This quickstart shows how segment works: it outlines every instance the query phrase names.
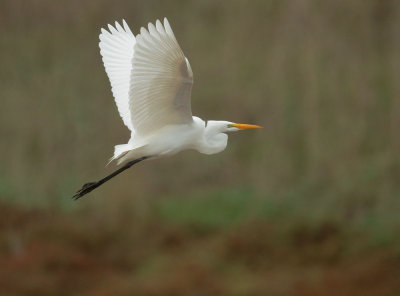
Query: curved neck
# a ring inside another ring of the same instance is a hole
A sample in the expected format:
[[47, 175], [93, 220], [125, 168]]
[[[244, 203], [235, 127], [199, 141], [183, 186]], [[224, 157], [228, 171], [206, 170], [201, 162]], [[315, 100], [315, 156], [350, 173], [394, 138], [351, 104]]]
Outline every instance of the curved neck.
[[217, 126], [216, 126], [208, 124], [207, 125], [204, 130], [203, 136], [200, 143], [198, 151], [205, 154], [213, 154], [218, 153], [222, 151], [226, 148], [228, 139], [228, 135], [227, 135], [221, 131], [221, 129]]

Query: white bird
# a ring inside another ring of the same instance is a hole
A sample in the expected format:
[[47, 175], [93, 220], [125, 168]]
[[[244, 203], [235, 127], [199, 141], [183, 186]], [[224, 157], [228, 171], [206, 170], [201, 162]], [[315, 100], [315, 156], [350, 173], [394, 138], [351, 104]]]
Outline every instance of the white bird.
[[166, 18], [163, 25], [158, 19], [155, 25], [148, 23], [148, 29], [142, 27], [139, 34], [134, 36], [124, 19], [121, 26], [117, 21], [114, 26], [108, 25], [109, 31], [101, 29], [99, 46], [106, 72], [110, 80], [113, 94], [120, 115], [124, 123], [132, 133], [128, 144], [116, 145], [113, 156], [110, 161], [117, 160], [119, 164], [128, 161], [124, 166], [101, 180], [87, 183], [74, 195], [73, 199], [78, 199], [133, 165], [145, 159], [173, 155], [183, 150], [193, 149], [205, 154], [213, 154], [221, 152], [226, 148], [228, 137], [226, 133], [240, 130], [262, 128], [256, 125], [241, 124], [225, 121], [204, 121], [198, 117], [192, 116], [190, 99], [193, 82], [193, 73], [188, 60], [183, 53]]

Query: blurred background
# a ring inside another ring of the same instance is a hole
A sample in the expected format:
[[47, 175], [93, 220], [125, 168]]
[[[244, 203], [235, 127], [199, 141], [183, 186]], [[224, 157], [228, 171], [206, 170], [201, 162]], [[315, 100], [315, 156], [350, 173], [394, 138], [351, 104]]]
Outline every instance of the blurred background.
[[[0, 96], [2, 105], [0, 109], [0, 289], [2, 295], [373, 295], [400, 295], [400, 136], [400, 2], [393, 0], [355, 0], [319, 1], [315, 0], [183, 1], [2, 0], [0, 4]], [[141, 26], [167, 16], [177, 38], [193, 69], [195, 82], [192, 94], [193, 114], [206, 119], [219, 119], [263, 125], [264, 130], [231, 134], [226, 152], [211, 156], [188, 151], [171, 158], [141, 163], [77, 202], [70, 199], [84, 182], [96, 180], [115, 170], [115, 165], [105, 166], [116, 144], [127, 143], [129, 134], [118, 115], [97, 46], [100, 28], [125, 18], [135, 35]]]

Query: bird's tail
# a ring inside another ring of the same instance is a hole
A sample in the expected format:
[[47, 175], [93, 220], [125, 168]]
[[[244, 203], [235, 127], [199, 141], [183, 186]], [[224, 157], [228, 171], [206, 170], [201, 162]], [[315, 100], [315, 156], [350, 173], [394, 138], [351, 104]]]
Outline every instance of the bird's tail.
[[107, 164], [107, 165], [111, 163], [114, 160], [118, 159], [122, 157], [128, 152], [133, 149], [134, 149], [134, 146], [132, 144], [128, 143], [129, 144], [124, 144], [116, 145], [114, 148], [114, 155], [110, 158], [108, 163]]
[[137, 144], [131, 143], [127, 143], [129, 144], [124, 144], [116, 145], [114, 150], [114, 154], [112, 158], [109, 161], [107, 165], [114, 160], [117, 160], [117, 164], [119, 165], [124, 162], [128, 160], [143, 157], [146, 153], [146, 149], [147, 145], [145, 143]]

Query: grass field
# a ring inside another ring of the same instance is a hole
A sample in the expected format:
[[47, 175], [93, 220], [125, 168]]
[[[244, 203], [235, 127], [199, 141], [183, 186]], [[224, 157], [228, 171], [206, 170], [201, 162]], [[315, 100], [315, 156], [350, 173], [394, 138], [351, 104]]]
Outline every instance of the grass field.
[[[399, 295], [400, 257], [400, 155], [400, 4], [393, 0], [316, 1], [312, 0], [228, 1], [93, 1], [7, 0], [0, 3], [1, 97], [0, 126], [2, 160], [0, 164], [0, 290], [12, 295], [259, 295]], [[98, 31], [108, 23], [125, 18], [135, 34], [147, 22], [168, 16], [176, 36], [192, 67], [195, 81], [192, 96], [193, 113], [205, 119], [219, 119], [263, 125], [264, 130], [230, 135], [228, 149], [221, 154], [208, 156], [186, 151], [172, 158], [141, 163], [79, 202], [69, 199], [82, 184], [110, 173], [115, 167], [105, 165], [113, 151], [113, 145], [127, 142], [129, 135], [117, 113], [98, 49]]]

